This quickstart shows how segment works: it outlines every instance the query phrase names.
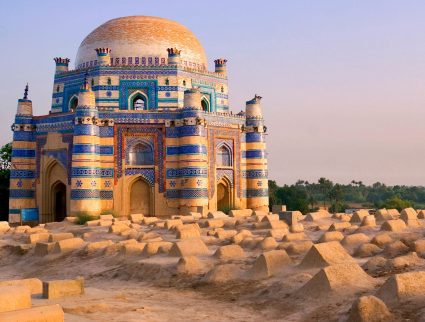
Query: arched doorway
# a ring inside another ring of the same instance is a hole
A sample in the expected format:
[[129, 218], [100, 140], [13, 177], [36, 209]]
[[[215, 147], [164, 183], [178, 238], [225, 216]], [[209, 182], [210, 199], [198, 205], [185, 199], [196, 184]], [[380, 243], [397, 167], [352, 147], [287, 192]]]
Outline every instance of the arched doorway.
[[51, 198], [52, 202], [52, 208], [51, 208], [53, 212], [54, 220], [59, 222], [64, 220], [66, 216], [66, 188], [65, 184], [59, 181], [52, 186]]
[[147, 216], [151, 214], [151, 188], [147, 182], [141, 178], [139, 178], [131, 185], [130, 196], [130, 214], [141, 213]]
[[55, 159], [44, 156], [41, 161], [42, 165], [41, 178], [41, 193], [39, 202], [40, 208], [40, 214], [41, 222], [45, 223], [46, 222], [59, 221], [64, 219], [69, 209], [69, 188], [66, 184], [68, 181], [67, 169]]
[[227, 212], [231, 209], [232, 205], [231, 190], [230, 183], [224, 178], [218, 182], [217, 187], [217, 210]]

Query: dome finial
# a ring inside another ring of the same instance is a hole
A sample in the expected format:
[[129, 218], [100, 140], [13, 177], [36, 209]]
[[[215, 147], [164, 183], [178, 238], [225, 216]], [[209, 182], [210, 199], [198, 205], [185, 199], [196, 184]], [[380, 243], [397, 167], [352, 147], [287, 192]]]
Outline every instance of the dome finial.
[[24, 92], [24, 94], [23, 99], [26, 100], [28, 99], [28, 91], [29, 87], [27, 82]]

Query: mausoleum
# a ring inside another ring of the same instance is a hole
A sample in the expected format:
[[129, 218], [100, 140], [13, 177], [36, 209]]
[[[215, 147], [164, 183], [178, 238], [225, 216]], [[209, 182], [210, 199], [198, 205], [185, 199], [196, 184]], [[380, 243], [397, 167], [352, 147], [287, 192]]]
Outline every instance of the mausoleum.
[[154, 216], [169, 216], [194, 211], [204, 213], [209, 210], [247, 208], [265, 210], [268, 206], [267, 165], [264, 124], [259, 95], [248, 101], [244, 110], [236, 114], [230, 112], [226, 59], [215, 59], [215, 70], [210, 72], [204, 48], [192, 32], [179, 23], [158, 17], [132, 16], [110, 20], [92, 31], [81, 43], [75, 61], [75, 69], [70, 69], [70, 58], [54, 58], [56, 65], [51, 108], [45, 115], [34, 116], [27, 88], [23, 99], [19, 99], [15, 120], [12, 126], [13, 136], [12, 164], [10, 186], [10, 221], [16, 220], [23, 209], [38, 209], [41, 222], [58, 221], [79, 212], [99, 213], [103, 210], [114, 210], [124, 215], [135, 213]]

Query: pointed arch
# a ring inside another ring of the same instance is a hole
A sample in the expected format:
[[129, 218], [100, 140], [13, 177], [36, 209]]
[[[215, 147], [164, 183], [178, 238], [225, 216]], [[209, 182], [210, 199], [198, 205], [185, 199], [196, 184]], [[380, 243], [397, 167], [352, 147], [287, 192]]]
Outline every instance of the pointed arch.
[[201, 101], [202, 110], [205, 112], [210, 112], [210, 103], [206, 96], [202, 96]]
[[141, 175], [135, 175], [132, 179], [128, 181], [127, 188], [127, 192], [125, 195], [125, 200], [124, 200], [128, 214], [137, 213], [141, 213], [147, 216], [154, 215], [154, 189], [146, 179]]
[[70, 192], [67, 183], [68, 177], [67, 170], [56, 158], [49, 158], [45, 163], [41, 176], [42, 185], [41, 198], [41, 218], [42, 222], [61, 221], [67, 216], [69, 205], [69, 198]]
[[154, 149], [151, 143], [147, 140], [139, 139], [131, 144], [127, 151], [127, 164], [131, 165], [135, 165], [144, 166], [154, 165]]
[[78, 97], [76, 94], [72, 96], [71, 97], [68, 104], [68, 111], [74, 112], [78, 105]]
[[148, 110], [148, 96], [142, 91], [138, 90], [131, 94], [129, 97], [128, 105], [130, 110]]
[[233, 152], [231, 147], [225, 142], [222, 142], [216, 146], [216, 166], [219, 167], [232, 167], [233, 165]]
[[216, 191], [217, 197], [216, 195], [217, 201], [217, 210], [226, 212], [232, 209], [234, 204], [234, 190], [230, 179], [225, 175], [221, 177], [217, 183]]

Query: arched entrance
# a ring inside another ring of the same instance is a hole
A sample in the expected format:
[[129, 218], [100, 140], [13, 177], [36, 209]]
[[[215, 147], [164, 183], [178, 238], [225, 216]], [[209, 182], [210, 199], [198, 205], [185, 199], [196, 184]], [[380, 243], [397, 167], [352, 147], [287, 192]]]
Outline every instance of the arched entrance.
[[60, 221], [65, 218], [69, 209], [69, 186], [67, 186], [68, 178], [66, 168], [55, 159], [45, 157], [42, 159], [43, 169], [41, 173], [41, 192], [39, 196], [39, 200], [41, 216], [41, 222], [46, 223], [44, 222]]
[[139, 213], [146, 215], [151, 215], [151, 188], [147, 182], [141, 178], [139, 178], [131, 185], [130, 194], [130, 214]]
[[231, 210], [232, 204], [231, 187], [229, 181], [225, 179], [227, 178], [223, 178], [218, 182], [217, 187], [217, 210], [222, 211], [229, 212], [227, 211]]
[[59, 181], [52, 186], [51, 196], [52, 204], [52, 209], [55, 222], [56, 221], [62, 221], [65, 219], [66, 215], [66, 188], [65, 184]]

